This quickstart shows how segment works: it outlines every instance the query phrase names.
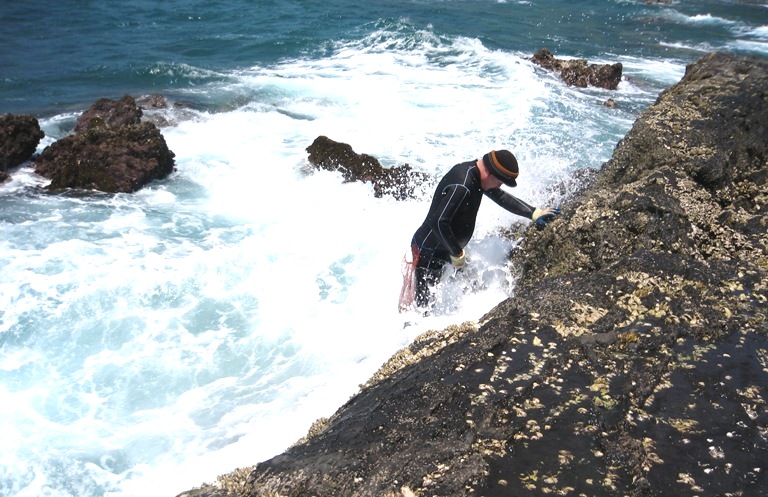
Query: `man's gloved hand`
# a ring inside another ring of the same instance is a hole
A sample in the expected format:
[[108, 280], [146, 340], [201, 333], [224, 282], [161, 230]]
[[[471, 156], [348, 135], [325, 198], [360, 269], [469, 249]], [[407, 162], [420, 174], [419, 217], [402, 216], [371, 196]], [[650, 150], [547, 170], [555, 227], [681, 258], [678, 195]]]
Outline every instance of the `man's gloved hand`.
[[466, 265], [466, 259], [465, 252], [463, 249], [459, 255], [460, 256], [455, 256], [451, 255], [450, 257], [452, 265], [456, 268], [459, 269], [463, 269]]
[[543, 229], [555, 216], [560, 214], [560, 208], [558, 207], [553, 209], [549, 208], [542, 209], [536, 208], [534, 211], [531, 219], [535, 222], [538, 229]]

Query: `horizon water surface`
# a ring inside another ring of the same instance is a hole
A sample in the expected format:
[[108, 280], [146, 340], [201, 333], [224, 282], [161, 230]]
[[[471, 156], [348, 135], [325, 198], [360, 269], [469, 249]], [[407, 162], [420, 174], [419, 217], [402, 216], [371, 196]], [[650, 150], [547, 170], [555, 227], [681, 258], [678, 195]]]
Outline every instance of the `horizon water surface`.
[[[522, 164], [519, 185], [512, 193], [535, 206], [552, 200], [548, 189], [581, 167], [600, 168], [640, 113], [684, 74], [685, 66], [713, 50], [765, 57], [768, 53], [768, 1], [674, 1], [659, 5], [627, 0], [570, 2], [544, 1], [419, 0], [376, 3], [230, 0], [221, 2], [139, 0], [113, 3], [84, 1], [4, 4], [0, 8], [0, 111], [37, 115], [46, 134], [38, 150], [71, 132], [78, 114], [98, 98], [157, 93], [180, 105], [152, 112], [170, 123], [161, 130], [176, 159], [176, 173], [133, 194], [46, 194], [46, 181], [25, 165], [0, 187], [0, 404], [0, 495], [18, 497], [172, 496], [239, 467], [249, 466], [280, 453], [305, 434], [314, 420], [332, 415], [393, 354], [422, 332], [477, 319], [514, 292], [514, 271], [506, 261], [513, 244], [497, 230], [520, 219], [484, 201], [469, 253], [472, 271], [449, 279], [441, 288], [437, 311], [430, 317], [397, 313], [401, 259], [426, 212], [431, 190], [408, 202], [374, 198], [369, 184], [343, 183], [339, 174], [309, 171], [306, 147], [322, 134], [392, 166], [406, 163], [436, 179], [457, 162], [479, 157], [491, 148], [510, 148]], [[570, 88], [527, 59], [543, 46], [559, 57], [584, 57], [593, 63], [622, 62], [625, 78], [616, 91]], [[619, 104], [615, 110], [602, 105], [610, 97]]]

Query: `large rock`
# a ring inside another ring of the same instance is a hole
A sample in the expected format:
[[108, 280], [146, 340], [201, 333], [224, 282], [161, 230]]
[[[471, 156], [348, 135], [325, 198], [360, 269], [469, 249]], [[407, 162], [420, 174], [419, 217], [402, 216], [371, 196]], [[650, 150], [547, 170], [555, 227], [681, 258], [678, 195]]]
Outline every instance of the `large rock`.
[[542, 231], [530, 230], [513, 263], [523, 269], [513, 297], [498, 305], [480, 321], [424, 334], [392, 358], [364, 387], [329, 419], [318, 421], [305, 439], [275, 458], [221, 477], [217, 482], [182, 494], [196, 497], [265, 496], [552, 496], [764, 496], [768, 485], [768, 377], [768, 242], [765, 225], [768, 118], [768, 60], [712, 54], [690, 66], [681, 82], [668, 90], [638, 120], [587, 190], [564, 205], [563, 214]]
[[306, 150], [309, 154], [308, 161], [314, 166], [320, 169], [336, 172], [340, 172], [345, 182], [356, 181], [369, 182], [373, 185], [375, 198], [390, 195], [400, 200], [413, 197], [415, 190], [427, 181], [428, 176], [415, 171], [407, 164], [389, 168], [382, 167], [376, 158], [367, 154], [356, 154], [350, 145], [334, 141], [325, 136], [318, 136]]
[[35, 172], [51, 180], [49, 190], [60, 190], [69, 188], [95, 190], [112, 193], [123, 192], [134, 192], [153, 180], [166, 178], [174, 170], [174, 153], [170, 151], [159, 129], [152, 123], [140, 122], [141, 112], [132, 97], [127, 96], [118, 101], [100, 99], [78, 119], [75, 134], [62, 138], [48, 147], [35, 159]]
[[559, 73], [563, 81], [568, 85], [580, 87], [594, 86], [612, 90], [616, 89], [622, 78], [623, 65], [619, 63], [609, 64], [590, 64], [584, 59], [557, 59], [547, 48], [542, 48], [535, 53], [531, 60], [536, 64], [546, 69]]
[[0, 116], [0, 183], [9, 178], [7, 171], [18, 166], [32, 157], [41, 139], [45, 136], [39, 125], [38, 121], [35, 117], [28, 115], [5, 114]]

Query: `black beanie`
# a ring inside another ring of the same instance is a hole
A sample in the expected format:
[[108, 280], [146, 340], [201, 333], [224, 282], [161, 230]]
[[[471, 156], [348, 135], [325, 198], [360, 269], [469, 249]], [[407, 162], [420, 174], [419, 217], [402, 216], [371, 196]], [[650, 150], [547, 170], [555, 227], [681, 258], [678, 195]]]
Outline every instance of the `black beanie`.
[[516, 187], [516, 179], [519, 173], [518, 164], [514, 155], [509, 150], [500, 150], [496, 151], [492, 151], [482, 157], [488, 171], [494, 176], [508, 186]]

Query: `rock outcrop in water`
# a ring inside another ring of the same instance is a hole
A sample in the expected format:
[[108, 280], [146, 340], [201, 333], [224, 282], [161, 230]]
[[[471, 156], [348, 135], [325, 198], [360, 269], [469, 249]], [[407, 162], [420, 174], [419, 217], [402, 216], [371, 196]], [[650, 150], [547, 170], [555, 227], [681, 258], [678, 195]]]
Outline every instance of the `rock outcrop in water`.
[[385, 169], [375, 157], [365, 154], [357, 154], [349, 144], [334, 141], [325, 136], [318, 136], [306, 150], [309, 154], [308, 159], [309, 163], [319, 169], [341, 173], [345, 182], [353, 181], [370, 182], [374, 189], [374, 196], [378, 198], [387, 195], [401, 200], [413, 197], [415, 191], [429, 179], [427, 175], [415, 171], [407, 164]]
[[70, 188], [102, 191], [110, 193], [124, 192], [128, 193], [136, 191], [153, 180], [166, 178], [174, 169], [174, 153], [168, 148], [164, 138], [155, 124], [141, 121], [142, 112], [131, 96], [126, 96], [119, 100], [100, 99], [81, 115], [75, 127], [75, 134], [62, 138], [46, 148], [35, 160], [35, 172], [52, 180], [47, 189], [56, 191]]
[[559, 59], [554, 57], [550, 50], [543, 48], [535, 53], [531, 61], [546, 69], [559, 73], [562, 80], [568, 85], [580, 87], [594, 86], [612, 90], [616, 89], [622, 78], [623, 65], [619, 63], [609, 64], [590, 64], [584, 59]]
[[396, 355], [331, 418], [318, 421], [306, 438], [279, 456], [221, 477], [218, 482], [181, 494], [187, 496], [511, 496], [759, 496], [768, 489], [768, 324], [768, 231], [765, 220], [768, 203], [768, 60], [712, 54], [689, 66], [682, 81], [666, 91], [642, 115], [586, 190], [563, 206], [563, 214], [542, 231], [527, 230], [525, 242], [512, 258], [522, 272], [513, 297], [499, 304], [480, 321], [424, 334]]
[[9, 178], [8, 171], [31, 159], [41, 139], [45, 136], [39, 125], [38, 119], [29, 115], [0, 114], [0, 184]]

